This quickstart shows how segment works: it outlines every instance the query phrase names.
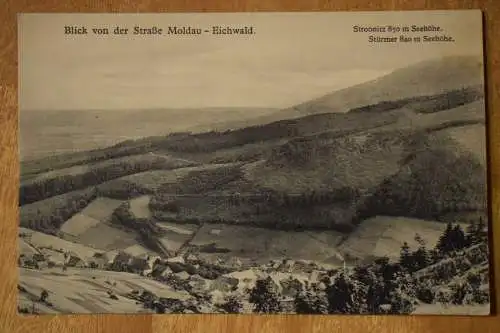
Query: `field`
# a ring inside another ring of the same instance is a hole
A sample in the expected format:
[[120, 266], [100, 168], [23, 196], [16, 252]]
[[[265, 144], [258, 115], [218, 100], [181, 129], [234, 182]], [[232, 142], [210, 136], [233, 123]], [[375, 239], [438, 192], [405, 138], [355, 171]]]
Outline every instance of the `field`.
[[147, 255], [152, 253], [152, 251], [138, 244], [134, 244], [136, 245], [133, 245], [124, 249], [123, 252], [129, 254], [134, 257], [140, 257], [144, 255]]
[[439, 222], [400, 217], [379, 216], [363, 221], [354, 232], [350, 234], [346, 241], [341, 244], [339, 248], [343, 253], [348, 253], [352, 256], [360, 258], [366, 258], [372, 256], [386, 256], [392, 259], [398, 259], [401, 247], [406, 241], [411, 249], [415, 250], [419, 244], [414, 240], [416, 234], [420, 235], [427, 243], [428, 248], [433, 248], [447, 225]]
[[199, 227], [198, 225], [181, 223], [183, 224], [164, 222], [156, 222], [156, 225], [163, 229], [172, 231], [176, 233], [186, 235], [190, 235], [197, 231]]
[[[58, 269], [40, 271], [21, 268], [19, 285], [27, 291], [19, 293], [19, 305], [24, 308], [31, 308], [35, 306], [39, 311], [53, 313], [135, 313], [148, 312], [140, 305], [136, 304], [136, 300], [126, 296], [134, 290], [138, 291], [147, 290], [161, 297], [168, 297], [183, 300], [189, 298], [189, 293], [175, 291], [163, 284], [139, 276], [134, 274], [86, 269], [68, 269], [65, 273]], [[37, 302], [43, 289], [48, 291], [48, 301], [55, 305], [49, 307]], [[108, 292], [112, 292], [118, 298], [113, 300]]]
[[[53, 236], [49, 235], [39, 232], [24, 228], [20, 228], [20, 233], [25, 235], [24, 241], [35, 246], [37, 249], [44, 248], [59, 250], [63, 250], [65, 252], [72, 252], [77, 254], [80, 258], [85, 259], [92, 258], [97, 251], [98, 253], [100, 249], [76, 243]], [[22, 246], [20, 250], [29, 252], [25, 254], [30, 254], [31, 250], [27, 246]]]
[[119, 200], [110, 199], [110, 198], [99, 197], [94, 200], [87, 206], [83, 209], [81, 213], [92, 218], [102, 221], [110, 218], [110, 217], [113, 212], [117, 207], [123, 203]]
[[162, 236], [158, 239], [161, 244], [169, 251], [176, 253], [192, 239], [192, 235], [185, 232], [178, 232], [177, 228], [174, 230], [171, 228], [167, 229], [163, 229]]
[[138, 243], [137, 236], [129, 231], [107, 223], [101, 223], [96, 226], [87, 230], [78, 236], [75, 240], [83, 244], [87, 244], [90, 246], [105, 250], [123, 249]]
[[62, 225], [60, 231], [66, 234], [77, 237], [85, 232], [90, 228], [97, 226], [101, 221], [90, 217], [80, 213], [73, 216]]
[[482, 165], [486, 165], [487, 161], [486, 154], [487, 143], [486, 140], [486, 128], [484, 124], [479, 124], [477, 125], [468, 126], [464, 128], [453, 128], [443, 131], [462, 146], [466, 150], [475, 155], [477, 159]]
[[244, 226], [234, 226], [222, 224], [210, 224], [206, 223], [196, 234], [190, 245], [208, 249], [206, 253], [214, 253], [224, 256], [230, 256], [256, 260], [264, 262], [273, 259], [280, 259], [289, 258], [309, 260], [326, 261], [336, 257], [337, 253], [336, 246], [342, 238], [342, 234], [332, 231], [319, 232], [307, 231], [302, 232], [278, 231], [268, 229]]
[[184, 246], [188, 246], [190, 242], [194, 236], [198, 231], [200, 229], [199, 225], [183, 223], [175, 223], [169, 222], [157, 221], [155, 225], [162, 229], [162, 237], [158, 240], [170, 251], [176, 253], [181, 250]]
[[144, 219], [148, 219], [151, 217], [151, 213], [149, 208], [150, 196], [142, 196], [133, 199], [129, 201], [130, 203], [130, 212], [137, 218]]
[[80, 236], [90, 229], [96, 227], [101, 223], [109, 220], [113, 212], [122, 202], [118, 200], [108, 199], [110, 198], [99, 197], [88, 204], [80, 213], [73, 215], [70, 219], [63, 223], [60, 230], [64, 233], [74, 236]]
[[26, 242], [24, 239], [20, 238], [19, 238], [18, 242], [19, 249], [19, 253], [22, 254], [30, 256], [30, 255], [35, 254], [40, 252], [34, 247]]

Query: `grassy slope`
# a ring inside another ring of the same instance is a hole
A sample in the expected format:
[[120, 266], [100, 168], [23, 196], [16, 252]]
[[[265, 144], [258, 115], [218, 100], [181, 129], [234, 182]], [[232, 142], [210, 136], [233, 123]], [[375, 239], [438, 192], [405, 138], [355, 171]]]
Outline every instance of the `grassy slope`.
[[92, 228], [97, 227], [100, 223], [108, 221], [114, 211], [123, 201], [115, 200], [109, 198], [99, 197], [91, 202], [79, 213], [73, 216], [61, 226], [61, 232], [75, 236], [80, 236]]
[[401, 217], [378, 216], [364, 221], [355, 231], [339, 246], [339, 250], [352, 256], [362, 259], [371, 256], [375, 256], [379, 257], [386, 256], [392, 259], [398, 259], [400, 248], [406, 241], [412, 250], [416, 250], [418, 243], [413, 239], [417, 233], [428, 243], [426, 245], [430, 248], [434, 247], [445, 228], [444, 224], [434, 221], [430, 221]]
[[[84, 260], [92, 258], [95, 253], [100, 251], [103, 249], [91, 247], [65, 240], [55, 236], [49, 235], [29, 229], [24, 228], [20, 228], [20, 231], [23, 235], [23, 240], [27, 243], [33, 246], [38, 249], [45, 248], [52, 248], [55, 250], [61, 250], [61, 249], [65, 252], [74, 252]], [[24, 254], [30, 254], [28, 252]]]
[[[196, 234], [195, 238], [190, 243], [191, 246], [196, 246], [201, 248], [206, 247], [206, 250], [201, 250], [202, 255], [208, 256], [215, 253], [221, 257], [237, 257], [245, 259], [256, 259], [262, 262], [265, 262], [271, 259], [300, 258], [306, 260], [313, 260], [322, 261], [327, 260], [337, 254], [336, 245], [342, 240], [342, 234], [334, 231], [322, 232], [307, 231], [299, 232], [287, 232], [244, 226], [234, 226], [222, 224], [205, 224]], [[214, 244], [212, 248], [217, 250], [210, 251], [210, 244]], [[293, 245], [300, 244], [299, 247]]]
[[[141, 305], [137, 304], [135, 299], [127, 297], [132, 291], [147, 290], [161, 297], [180, 299], [186, 299], [190, 297], [188, 293], [176, 291], [164, 284], [129, 273], [81, 269], [70, 269], [66, 272], [62, 272], [58, 269], [41, 271], [32, 270], [22, 268], [20, 272], [20, 284], [26, 291], [20, 293], [20, 306], [32, 307], [32, 300], [35, 300], [35, 305], [40, 311], [45, 312], [42, 304], [36, 302], [42, 290], [46, 289], [49, 293], [48, 300], [55, 305], [52, 309], [46, 309], [56, 313], [129, 313], [127, 314], [146, 312]], [[115, 300], [109, 297], [108, 290], [119, 297]]]
[[483, 85], [483, 66], [482, 59], [473, 57], [449, 57], [442, 59], [425, 61], [405, 68], [399, 69], [385, 76], [372, 81], [344, 89], [311, 101], [306, 102], [284, 111], [283, 114], [294, 112], [299, 115], [328, 112], [345, 112], [351, 109], [379, 102], [396, 100], [418, 96], [431, 95], [465, 87]]

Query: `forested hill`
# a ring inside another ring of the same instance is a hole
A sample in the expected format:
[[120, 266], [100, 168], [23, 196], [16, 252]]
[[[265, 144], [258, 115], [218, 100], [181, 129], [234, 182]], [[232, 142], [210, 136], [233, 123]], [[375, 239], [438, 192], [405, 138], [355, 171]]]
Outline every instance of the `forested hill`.
[[[395, 72], [374, 82], [363, 84], [296, 107], [307, 115], [222, 132], [214, 131], [196, 134], [182, 133], [126, 141], [111, 147], [83, 153], [66, 154], [24, 163], [21, 172], [20, 204], [25, 205], [96, 185], [99, 195], [129, 197], [144, 194], [152, 195], [151, 206], [155, 218], [203, 222], [216, 221], [233, 224], [248, 224], [272, 228], [322, 228], [346, 231], [370, 217], [378, 215], [404, 216], [443, 221], [458, 218], [475, 219], [486, 214], [485, 117], [482, 77], [477, 59], [459, 57], [421, 63]], [[334, 109], [331, 102], [348, 100], [349, 109]], [[171, 171], [177, 174], [172, 179]]]

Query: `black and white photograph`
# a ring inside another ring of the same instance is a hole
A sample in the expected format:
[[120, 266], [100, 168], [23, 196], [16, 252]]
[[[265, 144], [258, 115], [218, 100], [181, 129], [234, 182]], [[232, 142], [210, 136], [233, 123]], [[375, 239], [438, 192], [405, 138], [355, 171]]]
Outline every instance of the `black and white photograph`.
[[57, 14], [27, 13], [18, 15], [19, 109], [19, 158], [20, 166], [18, 256], [18, 313], [28, 315], [63, 314], [303, 314], [358, 315], [490, 315], [490, 276], [487, 148], [482, 19], [480, 10], [435, 11], [263, 13]]

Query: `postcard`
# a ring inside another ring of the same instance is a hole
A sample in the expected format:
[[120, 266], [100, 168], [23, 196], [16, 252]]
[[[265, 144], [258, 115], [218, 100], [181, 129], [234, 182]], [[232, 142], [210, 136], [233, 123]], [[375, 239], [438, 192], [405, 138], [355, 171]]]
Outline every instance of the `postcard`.
[[479, 10], [441, 11], [252, 13], [58, 14], [25, 13], [19, 15], [19, 121], [20, 187], [18, 312], [24, 314], [169, 313], [481, 315], [490, 315], [489, 224], [482, 14]]

